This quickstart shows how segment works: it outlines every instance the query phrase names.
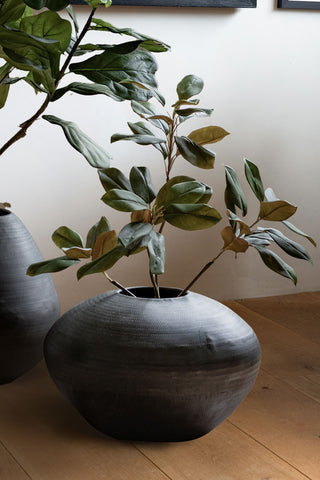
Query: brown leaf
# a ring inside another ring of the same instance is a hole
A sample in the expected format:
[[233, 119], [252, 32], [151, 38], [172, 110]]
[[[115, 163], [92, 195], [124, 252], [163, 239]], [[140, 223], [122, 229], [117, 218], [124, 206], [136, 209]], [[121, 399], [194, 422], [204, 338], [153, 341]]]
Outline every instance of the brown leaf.
[[151, 223], [152, 218], [151, 211], [147, 209], [145, 210], [143, 210], [132, 212], [131, 217], [131, 222], [138, 222], [147, 223]]
[[226, 136], [230, 134], [221, 127], [215, 126], [207, 126], [194, 131], [189, 134], [188, 138], [201, 145], [207, 145], [205, 144], [215, 143], [222, 140]]
[[259, 217], [263, 220], [276, 221], [282, 221], [287, 219], [293, 215], [297, 211], [297, 207], [285, 201], [279, 200], [268, 202], [261, 202], [260, 209]]
[[221, 235], [224, 241], [224, 249], [229, 250], [231, 250], [237, 253], [243, 253], [248, 249], [249, 245], [247, 241], [242, 238], [236, 237], [231, 226], [227, 226], [222, 230]]
[[117, 235], [115, 230], [110, 230], [112, 231], [105, 232], [99, 235], [96, 240], [95, 244], [92, 251], [92, 260], [94, 260], [113, 249], [113, 248], [117, 246]]
[[69, 259], [89, 258], [90, 258], [91, 254], [91, 248], [72, 247], [70, 248], [62, 248], [63, 251]]

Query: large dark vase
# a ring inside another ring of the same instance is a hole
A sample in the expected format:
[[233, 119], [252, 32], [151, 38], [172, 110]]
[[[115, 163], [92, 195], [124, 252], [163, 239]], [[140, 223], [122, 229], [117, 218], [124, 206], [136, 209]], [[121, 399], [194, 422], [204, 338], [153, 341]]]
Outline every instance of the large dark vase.
[[59, 390], [70, 400], [87, 421], [100, 431], [118, 439], [150, 441], [185, 441], [204, 435], [228, 417], [245, 397], [254, 383], [259, 369], [260, 355], [259, 343], [253, 330], [239, 316], [222, 304], [207, 297], [189, 292], [184, 296], [177, 298], [178, 289], [161, 288], [161, 299], [154, 299], [152, 288], [136, 287], [131, 289], [139, 298], [135, 298], [118, 291], [108, 292], [84, 301], [67, 312], [53, 326], [46, 337], [44, 349], [48, 369]]
[[31, 278], [26, 275], [27, 267], [32, 263], [44, 260], [30, 234], [18, 217], [8, 210], [0, 209], [0, 384], [8, 383], [20, 376], [39, 362], [43, 356], [43, 341], [50, 327], [60, 317], [60, 308], [57, 296], [51, 277], [47, 275]]

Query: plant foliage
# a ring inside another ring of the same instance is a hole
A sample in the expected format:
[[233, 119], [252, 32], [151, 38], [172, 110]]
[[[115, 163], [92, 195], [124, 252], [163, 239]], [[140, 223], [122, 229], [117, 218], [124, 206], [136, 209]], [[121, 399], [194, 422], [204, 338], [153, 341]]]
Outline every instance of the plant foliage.
[[[111, 142], [130, 141], [155, 148], [160, 153], [165, 166], [166, 181], [159, 191], [155, 189], [149, 170], [143, 166], [133, 166], [128, 178], [118, 169], [110, 166], [106, 168], [96, 165], [101, 183], [105, 191], [101, 200], [108, 206], [119, 211], [131, 213], [131, 221], [124, 226], [117, 236], [104, 216], [90, 229], [85, 246], [80, 235], [67, 227], [59, 227], [53, 235], [53, 240], [66, 256], [29, 266], [29, 275], [66, 268], [77, 260], [91, 258], [78, 271], [78, 279], [93, 273], [105, 273], [117, 263], [120, 259], [146, 250], [149, 257], [149, 270], [156, 296], [158, 295], [158, 276], [165, 271], [165, 241], [162, 233], [165, 223], [186, 231], [208, 229], [220, 222], [222, 217], [211, 203], [212, 187], [186, 175], [170, 176], [176, 159], [179, 155], [187, 162], [198, 168], [212, 170], [214, 166], [215, 154], [205, 146], [222, 140], [229, 134], [222, 127], [211, 125], [192, 131], [187, 137], [178, 135], [179, 126], [191, 117], [211, 114], [212, 110], [195, 107], [200, 101], [192, 98], [203, 90], [203, 81], [194, 75], [186, 75], [177, 86], [178, 98], [170, 113], [145, 98], [133, 99], [131, 103], [132, 109], [142, 120], [135, 123], [127, 122], [131, 133], [116, 133], [111, 138]], [[227, 250], [236, 254], [245, 253], [250, 247], [256, 250], [265, 265], [275, 272], [296, 282], [297, 278], [294, 269], [269, 247], [274, 245], [291, 257], [311, 261], [310, 257], [305, 248], [268, 224], [270, 222], [281, 222], [292, 231], [306, 238], [315, 245], [314, 240], [287, 221], [298, 208], [287, 201], [278, 199], [269, 187], [265, 192], [258, 167], [248, 159], [244, 159], [244, 175], [258, 204], [258, 216], [250, 225], [245, 219], [248, 213], [248, 203], [236, 172], [231, 166], [225, 166], [226, 187], [225, 192], [225, 202], [230, 225], [224, 227], [221, 232], [223, 243], [219, 254], [211, 259], [185, 289], [189, 288], [210, 265]], [[86, 137], [77, 130], [77, 141], [71, 142], [66, 132], [70, 124], [54, 117], [45, 118], [50, 121], [61, 125], [71, 145], [85, 155], [79, 146], [81, 142], [86, 145]], [[99, 78], [100, 60], [94, 57], [92, 61], [95, 66], [89, 76]], [[106, 70], [102, 75], [102, 80], [116, 95], [120, 92], [106, 81], [108, 74]], [[115, 30], [111, 25], [96, 21], [96, 29]], [[84, 73], [85, 61], [77, 70]], [[132, 31], [122, 30], [121, 34], [130, 35]], [[268, 222], [265, 226], [256, 226], [261, 222]]]

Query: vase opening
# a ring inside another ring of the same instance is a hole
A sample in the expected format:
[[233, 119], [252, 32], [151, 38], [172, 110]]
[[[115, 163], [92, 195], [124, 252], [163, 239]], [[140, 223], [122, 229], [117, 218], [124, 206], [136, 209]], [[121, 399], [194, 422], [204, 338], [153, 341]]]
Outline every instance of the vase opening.
[[4, 208], [0, 208], [0, 216], [3, 216], [11, 214], [11, 211], [8, 210]]
[[[151, 299], [158, 300], [154, 294], [154, 289], [151, 287], [131, 287], [127, 289], [135, 295], [135, 297], [142, 298], [147, 298]], [[181, 293], [182, 289], [170, 287], [159, 287], [160, 295], [160, 299], [177, 298], [180, 293]], [[124, 291], [119, 291], [120, 295], [131, 296]], [[187, 295], [188, 293], [187, 291], [183, 296]]]

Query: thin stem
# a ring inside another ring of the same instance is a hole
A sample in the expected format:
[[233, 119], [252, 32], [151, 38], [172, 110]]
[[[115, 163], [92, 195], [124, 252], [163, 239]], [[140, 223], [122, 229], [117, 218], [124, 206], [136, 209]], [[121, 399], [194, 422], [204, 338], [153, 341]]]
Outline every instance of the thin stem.
[[174, 112], [172, 117], [173, 123], [170, 127], [170, 129], [168, 135], [167, 147], [168, 149], [168, 166], [166, 172], [166, 177], [167, 181], [169, 181], [171, 169], [172, 169], [174, 162], [177, 157], [178, 156], [173, 154], [174, 146], [174, 135], [176, 131], [178, 126], [178, 122], [176, 117], [176, 113]]
[[112, 279], [106, 272], [103, 272], [108, 281], [118, 288], [119, 288], [128, 295], [134, 297], [136, 297], [133, 293], [126, 288], [118, 282], [117, 281]]
[[252, 223], [253, 224], [249, 226], [250, 231], [260, 220], [261, 220], [259, 216], [256, 221]]
[[83, 38], [89, 29], [91, 21], [96, 9], [93, 9], [90, 14], [78, 38], [74, 44], [63, 65], [59, 73], [55, 82], [55, 87], [53, 92], [47, 94], [46, 98], [43, 103], [34, 115], [20, 125], [20, 130], [15, 134], [4, 144], [0, 150], [0, 156], [12, 145], [17, 141], [25, 136], [26, 136], [27, 131], [31, 126], [39, 117], [46, 109], [50, 102], [53, 95], [57, 89], [59, 84], [65, 73], [72, 59], [75, 52]]
[[209, 269], [222, 254], [226, 251], [227, 247], [224, 247], [219, 253], [216, 257], [215, 257], [209, 262], [205, 265], [204, 266], [201, 270], [193, 279], [182, 291], [178, 296], [179, 297], [185, 294], [194, 284], [205, 272], [205, 271]]
[[[149, 268], [149, 276], [153, 287], [154, 293], [154, 298], [160, 298], [160, 293], [158, 283], [157, 276], [153, 275]], [[147, 253], [150, 260], [150, 254], [147, 248]]]
[[[233, 239], [229, 244], [225, 245], [216, 257], [215, 257], [202, 268], [201, 270], [193, 279], [182, 291], [178, 296], [181, 296], [185, 294], [203, 274], [207, 270], [211, 267], [220, 256], [226, 251], [233, 241]], [[259, 216], [256, 221], [249, 227], [250, 229], [254, 226], [261, 220]]]
[[163, 221], [161, 225], [158, 233], [160, 233], [161, 234], [165, 226], [165, 221]]
[[3, 77], [0, 80], [0, 85], [3, 85], [5, 80], [9, 77], [10, 74], [14, 69], [13, 65], [12, 68], [11, 66], [7, 73], [5, 73]]

